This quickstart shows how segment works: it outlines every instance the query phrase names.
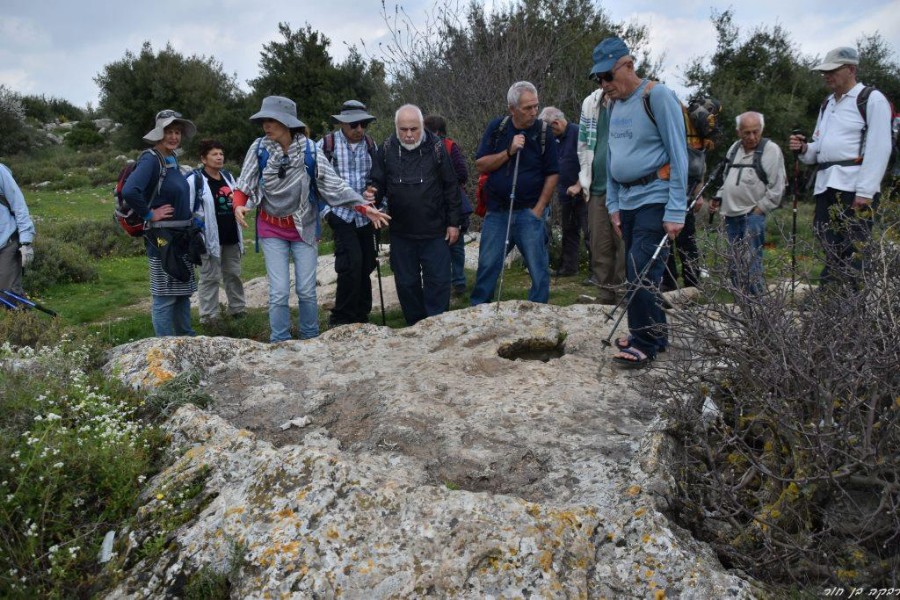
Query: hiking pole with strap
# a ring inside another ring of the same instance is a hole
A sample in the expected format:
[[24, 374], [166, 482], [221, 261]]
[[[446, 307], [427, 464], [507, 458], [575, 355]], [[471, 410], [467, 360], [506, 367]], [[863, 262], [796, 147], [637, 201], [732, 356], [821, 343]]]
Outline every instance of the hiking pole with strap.
[[[796, 244], [797, 228], [798, 206], [797, 190], [799, 183], [799, 176], [800, 172], [799, 161], [799, 150], [794, 150], [794, 166], [792, 190], [792, 219], [791, 242], [791, 303], [794, 303], [796, 271]], [[791, 135], [803, 136], [799, 128], [796, 128], [791, 131]]]
[[497, 298], [495, 306], [498, 313], [501, 296], [505, 267], [505, 262], [508, 252], [508, 248], [512, 216], [515, 197], [520, 156], [523, 149], [519, 149], [516, 153], [516, 159], [514, 168], [512, 186], [510, 196], [510, 202], [508, 218], [502, 256], [500, 279], [497, 294]]
[[375, 234], [374, 238], [375, 247], [376, 269], [379, 293], [381, 311], [382, 321], [382, 325], [386, 326], [386, 314], [383, 294], [382, 277], [380, 270], [380, 264], [378, 260], [380, 247], [380, 230], [375, 228]]
[[11, 300], [30, 308], [36, 309], [51, 316], [58, 316], [56, 312], [38, 303], [20, 295], [8, 289], [2, 289], [0, 293], [5, 296], [7, 301]]
[[[637, 287], [649, 271], [653, 264], [657, 259], [661, 251], [666, 245], [668, 241], [668, 233], [666, 233], [656, 247], [653, 254], [637, 277], [635, 288], [628, 293], [624, 295], [609, 313], [604, 312], [608, 322], [614, 318], [613, 316], [625, 299], [627, 299], [621, 313], [613, 325], [608, 336], [602, 341], [605, 346], [612, 346], [611, 340], [622, 320], [627, 313], [627, 309], [637, 291]], [[686, 212], [690, 212], [709, 185], [718, 178], [725, 166], [727, 161], [723, 160], [716, 168], [711, 175], [700, 189], [694, 196], [688, 207]]]

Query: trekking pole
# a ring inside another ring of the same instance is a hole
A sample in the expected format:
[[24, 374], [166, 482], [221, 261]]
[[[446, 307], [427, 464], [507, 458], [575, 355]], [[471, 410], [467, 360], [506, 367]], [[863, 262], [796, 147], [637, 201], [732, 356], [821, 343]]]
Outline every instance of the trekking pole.
[[[797, 227], [798, 207], [797, 190], [799, 183], [799, 150], [794, 150], [794, 163], [792, 193], [792, 219], [791, 242], [791, 303], [794, 303], [796, 272], [796, 245]], [[803, 136], [799, 128], [792, 129], [792, 135]]]
[[56, 312], [34, 301], [15, 293], [8, 289], [0, 290], [0, 294], [5, 295], [7, 299], [11, 299], [25, 306], [36, 309], [51, 316], [58, 316]]
[[380, 302], [382, 321], [382, 325], [386, 326], [386, 314], [383, 294], [382, 277], [380, 270], [380, 264], [378, 260], [380, 247], [380, 230], [376, 228], [374, 240], [375, 246], [376, 268]]
[[[637, 286], [640, 285], [649, 270], [657, 259], [661, 251], [668, 241], [668, 234], [665, 234], [656, 248], [650, 259], [636, 278], [635, 288], [623, 296], [615, 306], [611, 312], [604, 312], [608, 322], [614, 319], [613, 315], [627, 298], [622, 311], [616, 320], [607, 338], [603, 340], [603, 344], [607, 346], [612, 346], [611, 340], [614, 334], [622, 320], [627, 313], [627, 309], [637, 291]], [[724, 159], [716, 168], [701, 188], [694, 196], [688, 207], [686, 212], [690, 212], [693, 208], [708, 186], [719, 177], [726, 164]]]
[[522, 150], [521, 148], [516, 154], [516, 159], [513, 176], [512, 186], [510, 196], [510, 202], [508, 219], [502, 257], [500, 279], [497, 294], [497, 298], [495, 306], [497, 312], [499, 312], [499, 305], [501, 296], [504, 273], [505, 262], [508, 250], [509, 238], [511, 227], [511, 223], [513, 212], [519, 165], [519, 161]]

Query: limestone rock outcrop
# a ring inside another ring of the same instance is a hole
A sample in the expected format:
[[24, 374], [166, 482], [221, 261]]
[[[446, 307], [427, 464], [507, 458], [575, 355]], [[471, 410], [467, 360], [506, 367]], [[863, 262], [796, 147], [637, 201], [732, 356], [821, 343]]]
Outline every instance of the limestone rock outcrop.
[[[203, 568], [232, 573], [232, 598], [744, 598], [753, 596], [751, 584], [724, 569], [709, 549], [663, 515], [668, 443], [658, 418], [659, 408], [640, 393], [636, 378], [655, 378], [653, 370], [634, 373], [615, 370], [601, 341], [609, 332], [602, 306], [588, 305], [561, 307], [510, 302], [451, 312], [399, 331], [368, 324], [339, 327], [313, 340], [268, 344], [223, 338], [147, 339], [114, 349], [107, 371], [136, 387], [152, 387], [185, 370], [196, 370], [214, 403], [205, 410], [185, 405], [167, 422], [178, 460], [148, 484], [140, 511], [147, 525], [122, 537], [116, 547], [123, 579], [110, 598], [179, 595], [192, 574]], [[152, 518], [191, 486], [196, 510], [169, 535], [156, 554], [141, 550], [153, 536]]]

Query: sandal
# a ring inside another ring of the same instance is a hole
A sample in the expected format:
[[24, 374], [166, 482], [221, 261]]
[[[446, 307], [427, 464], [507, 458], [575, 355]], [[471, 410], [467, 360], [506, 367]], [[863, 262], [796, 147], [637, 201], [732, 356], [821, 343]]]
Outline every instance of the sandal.
[[[626, 336], [622, 336], [616, 339], [614, 343], [615, 347], [620, 350], [624, 350], [631, 347], [631, 343], [633, 339], [631, 335]], [[668, 347], [664, 346], [658, 348], [657, 351], [659, 353], [665, 353]]]
[[635, 348], [628, 347], [620, 350], [620, 355], [613, 356], [613, 360], [620, 368], [627, 369], [638, 369], [646, 367], [653, 360]]

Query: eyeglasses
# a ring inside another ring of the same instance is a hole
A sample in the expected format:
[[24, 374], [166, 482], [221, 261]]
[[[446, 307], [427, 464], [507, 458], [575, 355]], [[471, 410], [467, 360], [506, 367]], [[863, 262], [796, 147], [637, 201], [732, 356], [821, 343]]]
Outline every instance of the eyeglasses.
[[598, 83], [603, 82], [609, 83], [613, 81], [615, 76], [615, 72], [626, 63], [622, 63], [609, 71], [594, 74], [592, 78]]
[[354, 129], [359, 128], [365, 129], [369, 126], [369, 122], [367, 121], [360, 121], [362, 122], [349, 123], [347, 124], [350, 129]]
[[291, 166], [290, 159], [289, 155], [286, 154], [281, 157], [279, 169], [277, 175], [279, 179], [284, 179], [286, 176], [286, 169]]
[[843, 65], [839, 67], [831, 70], [825, 71], [820, 71], [820, 75], [823, 77], [830, 76], [828, 75], [833, 75], [845, 68], [846, 68], [846, 65]]
[[155, 118], [156, 120], [174, 117], [177, 118], [181, 118], [182, 114], [176, 111], [170, 109], [166, 109], [157, 113]]

